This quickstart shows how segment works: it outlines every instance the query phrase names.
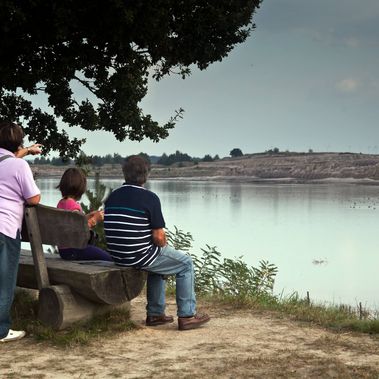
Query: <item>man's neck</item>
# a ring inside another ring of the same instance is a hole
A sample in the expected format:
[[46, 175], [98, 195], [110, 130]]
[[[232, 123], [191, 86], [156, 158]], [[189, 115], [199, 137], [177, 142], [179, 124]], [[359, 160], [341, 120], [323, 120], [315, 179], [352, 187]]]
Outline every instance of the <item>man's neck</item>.
[[139, 184], [131, 183], [124, 182], [123, 186], [124, 185], [139, 187], [144, 187], [144, 182], [143, 184]]

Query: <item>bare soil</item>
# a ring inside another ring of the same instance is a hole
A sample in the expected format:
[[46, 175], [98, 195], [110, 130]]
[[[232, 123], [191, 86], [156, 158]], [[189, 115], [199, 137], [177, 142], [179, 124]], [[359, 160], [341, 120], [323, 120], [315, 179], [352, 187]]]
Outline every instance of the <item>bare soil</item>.
[[[100, 338], [87, 346], [61, 349], [45, 343], [40, 343], [29, 337], [19, 341], [0, 345], [0, 378], [153, 378], [157, 377], [174, 378], [348, 378], [379, 378], [379, 337], [352, 333], [337, 333], [307, 324], [297, 322], [268, 313], [262, 313], [251, 310], [236, 310], [225, 307], [213, 306], [207, 309], [213, 319], [200, 329], [188, 331], [178, 331], [176, 323], [153, 328], [144, 326], [145, 310], [145, 299], [140, 297], [132, 301], [132, 319], [141, 326], [136, 330], [124, 333], [111, 338]], [[169, 299], [167, 313], [175, 314], [175, 300]]]
[[[379, 155], [347, 153], [281, 153], [279, 154], [249, 154], [236, 158], [225, 158], [212, 162], [200, 162], [196, 165], [192, 162], [180, 162], [169, 166], [153, 165], [150, 175], [150, 179], [200, 180], [228, 180], [246, 182], [295, 182], [293, 183], [336, 181], [375, 183], [379, 182]], [[32, 169], [37, 177], [60, 177], [68, 166], [32, 165]], [[106, 164], [100, 167], [93, 167], [90, 176], [99, 171], [101, 178], [123, 178], [120, 164]]]

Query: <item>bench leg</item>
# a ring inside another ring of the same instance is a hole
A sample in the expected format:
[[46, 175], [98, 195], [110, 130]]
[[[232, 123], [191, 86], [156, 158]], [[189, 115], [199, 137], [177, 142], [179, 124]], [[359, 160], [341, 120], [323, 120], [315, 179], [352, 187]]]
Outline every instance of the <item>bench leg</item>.
[[43, 324], [51, 327], [56, 330], [61, 330], [66, 328], [76, 322], [82, 322], [91, 319], [93, 316], [106, 313], [113, 309], [121, 307], [130, 309], [130, 303], [128, 302], [115, 306], [93, 303], [72, 291], [68, 285], [55, 285], [40, 289], [39, 297], [39, 306], [38, 317]]

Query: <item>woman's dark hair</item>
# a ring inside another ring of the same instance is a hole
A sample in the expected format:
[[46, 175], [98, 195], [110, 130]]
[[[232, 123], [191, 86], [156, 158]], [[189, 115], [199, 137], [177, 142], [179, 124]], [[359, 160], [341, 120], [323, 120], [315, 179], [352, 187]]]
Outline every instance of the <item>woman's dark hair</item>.
[[148, 175], [150, 167], [148, 162], [142, 157], [137, 155], [127, 157], [124, 162], [122, 167], [125, 180], [126, 184], [139, 185], [143, 185], [147, 180]]
[[24, 134], [22, 128], [18, 125], [12, 122], [8, 121], [0, 121], [0, 148], [3, 148], [13, 153], [16, 153], [18, 149], [22, 146]]
[[79, 200], [86, 190], [87, 183], [85, 174], [84, 174], [83, 170], [76, 168], [69, 168], [63, 174], [59, 184], [56, 188], [60, 190], [62, 197], [71, 197], [75, 199], [75, 200]]

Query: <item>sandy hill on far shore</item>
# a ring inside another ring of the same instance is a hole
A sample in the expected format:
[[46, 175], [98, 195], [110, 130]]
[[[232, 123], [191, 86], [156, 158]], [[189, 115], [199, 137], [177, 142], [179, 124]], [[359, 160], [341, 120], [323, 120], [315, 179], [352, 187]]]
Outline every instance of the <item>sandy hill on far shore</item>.
[[[326, 180], [375, 181], [379, 180], [379, 155], [347, 153], [279, 153], [277, 154], [253, 154], [235, 158], [225, 158], [212, 162], [200, 162], [195, 164], [191, 162], [182, 162], [169, 166], [153, 165], [150, 176], [151, 179], [182, 179], [215, 180], [265, 181], [269, 180], [280, 181], [293, 181], [297, 182]], [[32, 170], [39, 177], [60, 177], [68, 166], [32, 165]], [[98, 171], [102, 178], [122, 177], [121, 167], [117, 164], [107, 164], [100, 167], [93, 167], [91, 175]]]

